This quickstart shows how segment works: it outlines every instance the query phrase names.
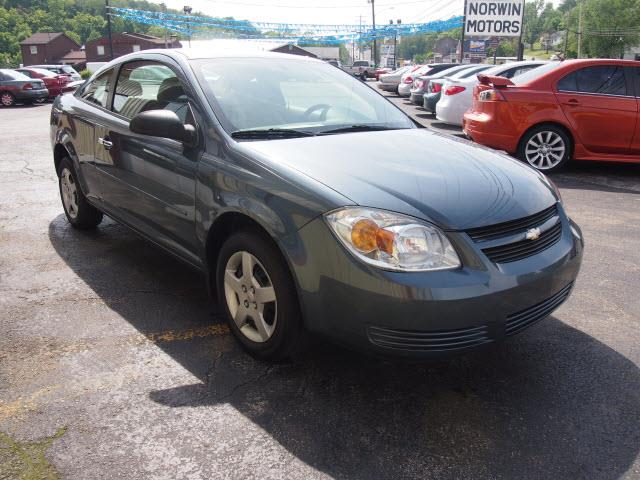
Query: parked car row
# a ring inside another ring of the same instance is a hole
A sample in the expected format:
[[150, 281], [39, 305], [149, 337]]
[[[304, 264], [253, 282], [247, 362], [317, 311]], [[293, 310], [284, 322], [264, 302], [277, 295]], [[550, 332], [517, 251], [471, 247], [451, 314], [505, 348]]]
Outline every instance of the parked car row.
[[405, 67], [391, 74], [381, 76], [378, 86], [381, 90], [394, 91], [406, 97], [406, 86], [411, 82], [409, 97], [411, 102], [434, 114], [443, 123], [462, 126], [464, 133], [474, 141], [512, 154], [539, 170], [547, 172], [559, 169], [571, 159], [628, 162], [640, 162], [640, 127], [637, 107], [640, 96], [640, 66], [637, 61], [602, 59], [547, 61], [524, 61], [495, 66], [487, 65], [456, 65], [437, 71], [439, 65]]
[[24, 67], [16, 69], [0, 69], [0, 103], [6, 107], [19, 103], [25, 104], [38, 103], [54, 99], [60, 94], [73, 91], [83, 83], [79, 75], [72, 67], [65, 65], [38, 65], [34, 66]]

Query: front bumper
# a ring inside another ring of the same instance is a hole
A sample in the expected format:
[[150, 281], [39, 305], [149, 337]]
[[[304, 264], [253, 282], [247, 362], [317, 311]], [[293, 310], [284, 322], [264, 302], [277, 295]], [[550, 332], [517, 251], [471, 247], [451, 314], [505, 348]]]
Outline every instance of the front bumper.
[[558, 243], [536, 255], [512, 263], [496, 264], [488, 261], [464, 232], [448, 232], [449, 237], [459, 251], [464, 267], [455, 270], [409, 273], [385, 271], [366, 265], [356, 259], [340, 245], [322, 219], [312, 221], [299, 231], [301, 244], [292, 263], [298, 285], [306, 326], [310, 331], [320, 333], [348, 346], [377, 354], [415, 358], [435, 358], [460, 353], [500, 340], [525, 328], [548, 315], [567, 298], [579, 271], [584, 246], [578, 226], [570, 227], [570, 221], [562, 212], [563, 232]]

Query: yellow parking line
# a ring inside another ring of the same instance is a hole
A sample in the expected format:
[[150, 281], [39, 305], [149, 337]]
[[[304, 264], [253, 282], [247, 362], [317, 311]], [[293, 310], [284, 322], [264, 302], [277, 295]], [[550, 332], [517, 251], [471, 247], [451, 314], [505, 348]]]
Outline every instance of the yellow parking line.
[[215, 324], [208, 326], [199, 328], [183, 330], [169, 330], [162, 332], [145, 334], [146, 338], [154, 343], [169, 342], [183, 340], [189, 340], [195, 338], [199, 338], [211, 336], [218, 336], [227, 335], [231, 332], [226, 324]]

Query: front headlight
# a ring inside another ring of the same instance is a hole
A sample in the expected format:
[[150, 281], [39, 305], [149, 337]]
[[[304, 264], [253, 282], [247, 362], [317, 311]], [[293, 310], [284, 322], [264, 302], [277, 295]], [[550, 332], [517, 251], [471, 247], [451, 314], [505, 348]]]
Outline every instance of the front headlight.
[[325, 219], [340, 241], [358, 258], [364, 262], [384, 269], [402, 271], [429, 271], [458, 268], [462, 265], [453, 247], [443, 232], [436, 227], [404, 215], [370, 208], [348, 207], [325, 214]]

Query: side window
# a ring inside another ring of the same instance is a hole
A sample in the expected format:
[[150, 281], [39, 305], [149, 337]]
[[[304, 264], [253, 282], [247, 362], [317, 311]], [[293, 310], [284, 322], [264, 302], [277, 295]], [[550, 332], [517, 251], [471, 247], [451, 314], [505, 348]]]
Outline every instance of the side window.
[[34, 78], [34, 74], [33, 76], [32, 72], [26, 70], [22, 70], [19, 72], [31, 78]]
[[169, 67], [158, 62], [146, 61], [137, 61], [124, 64], [121, 68], [116, 85], [113, 106], [115, 112], [129, 119], [143, 111], [162, 109], [173, 110], [184, 123], [190, 124], [194, 123], [188, 103], [188, 99], [183, 87], [176, 75]]
[[108, 108], [107, 103], [110, 87], [110, 81], [113, 71], [112, 69], [106, 72], [105, 72], [89, 83], [84, 87], [80, 95], [81, 98], [89, 102], [100, 106], [104, 108]]
[[558, 90], [607, 95], [627, 95], [627, 88], [623, 68], [619, 66], [611, 65], [587, 67], [576, 71], [562, 78], [558, 83]]

